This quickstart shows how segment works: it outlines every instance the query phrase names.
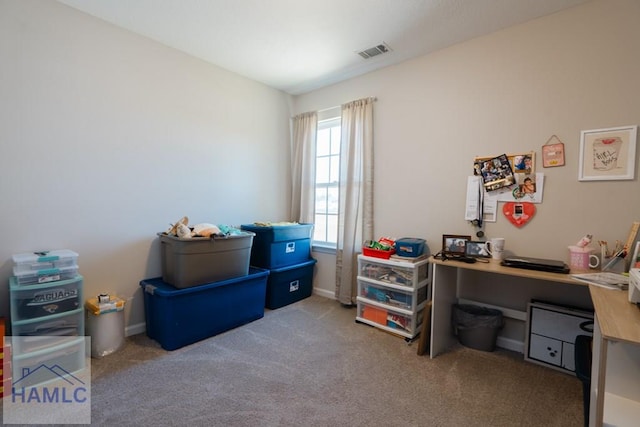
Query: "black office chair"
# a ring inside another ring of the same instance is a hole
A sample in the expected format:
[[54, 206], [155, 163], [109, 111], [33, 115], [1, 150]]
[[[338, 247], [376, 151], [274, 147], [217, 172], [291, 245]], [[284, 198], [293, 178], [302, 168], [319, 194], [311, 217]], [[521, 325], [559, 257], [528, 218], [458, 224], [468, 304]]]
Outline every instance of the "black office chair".
[[577, 335], [575, 342], [574, 352], [575, 360], [575, 372], [578, 379], [580, 379], [583, 384], [583, 399], [584, 421], [585, 427], [588, 427], [589, 421], [591, 378], [592, 350], [592, 337], [587, 335]]

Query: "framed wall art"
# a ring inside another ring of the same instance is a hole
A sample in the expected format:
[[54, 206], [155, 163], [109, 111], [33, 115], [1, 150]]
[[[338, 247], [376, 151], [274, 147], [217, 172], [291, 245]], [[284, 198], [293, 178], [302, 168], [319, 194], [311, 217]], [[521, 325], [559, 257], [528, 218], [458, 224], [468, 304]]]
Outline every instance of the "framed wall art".
[[581, 131], [579, 162], [579, 181], [608, 180], [634, 180], [635, 166], [635, 157], [637, 137], [637, 125], [630, 126]]
[[[565, 166], [565, 153], [564, 144], [556, 135], [552, 135], [549, 139], [546, 144], [542, 146], [542, 159], [543, 167], [547, 168], [552, 167]], [[550, 142], [555, 141], [554, 144]]]

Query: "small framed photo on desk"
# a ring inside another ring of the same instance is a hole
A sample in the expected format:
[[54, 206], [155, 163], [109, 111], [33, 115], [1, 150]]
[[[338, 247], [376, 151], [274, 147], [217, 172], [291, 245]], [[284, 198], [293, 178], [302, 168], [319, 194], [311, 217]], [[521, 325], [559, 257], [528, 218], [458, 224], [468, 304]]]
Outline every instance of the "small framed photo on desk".
[[490, 258], [490, 254], [487, 251], [485, 247], [485, 242], [475, 241], [470, 241], [470, 240], [466, 242], [465, 249], [465, 256], [469, 257], [480, 258]]
[[446, 234], [442, 236], [442, 254], [446, 256], [465, 256], [465, 251], [466, 243], [471, 240], [471, 237], [467, 235], [454, 235]]

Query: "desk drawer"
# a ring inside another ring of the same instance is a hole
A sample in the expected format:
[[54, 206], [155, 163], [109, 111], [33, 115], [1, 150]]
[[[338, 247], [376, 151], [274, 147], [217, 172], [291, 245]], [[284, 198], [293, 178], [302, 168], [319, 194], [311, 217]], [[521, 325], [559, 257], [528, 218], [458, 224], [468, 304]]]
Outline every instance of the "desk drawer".
[[528, 330], [525, 354], [525, 360], [544, 365], [572, 374], [575, 370], [575, 340], [578, 335], [593, 335], [587, 327], [593, 323], [593, 314], [589, 312], [572, 308], [537, 302], [528, 304]]

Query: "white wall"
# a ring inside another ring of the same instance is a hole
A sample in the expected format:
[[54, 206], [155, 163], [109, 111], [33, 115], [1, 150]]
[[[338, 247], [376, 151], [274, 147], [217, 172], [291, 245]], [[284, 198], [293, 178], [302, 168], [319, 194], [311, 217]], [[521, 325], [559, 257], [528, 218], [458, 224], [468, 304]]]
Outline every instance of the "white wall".
[[[633, 0], [597, 0], [580, 6], [444, 49], [435, 53], [307, 94], [295, 98], [295, 113], [326, 108], [366, 96], [376, 96], [378, 100], [374, 107], [375, 163], [375, 236], [424, 237], [434, 253], [440, 249], [442, 234], [475, 234], [475, 229], [464, 220], [464, 202], [467, 176], [472, 174], [473, 157], [536, 151], [536, 171], [545, 173], [544, 199], [531, 223], [519, 229], [513, 226], [500, 214], [497, 222], [487, 224], [485, 231], [488, 237], [506, 237], [508, 249], [519, 255], [568, 260], [567, 246], [575, 243], [586, 233], [592, 233], [595, 240], [626, 240], [632, 222], [640, 219], [640, 199], [637, 172], [634, 181], [578, 182], [579, 131], [640, 124], [640, 25], [640, 2]], [[540, 159], [542, 145], [555, 133], [566, 145], [566, 167], [543, 168]], [[333, 277], [325, 283], [315, 282], [318, 289], [333, 289]]]
[[[51, 1], [29, 0], [1, 0], [0, 7], [0, 195], [0, 315], [9, 316], [7, 283], [14, 253], [66, 247], [78, 251], [87, 296], [108, 290], [132, 299], [125, 313], [129, 327], [144, 322], [138, 281], [160, 274], [157, 233], [185, 214], [194, 222], [237, 223], [286, 218], [289, 194], [288, 122], [292, 114], [326, 108], [366, 96], [378, 96], [375, 110], [376, 160], [376, 235], [425, 237], [433, 251], [437, 251], [443, 233], [473, 234], [475, 230], [463, 219], [465, 182], [474, 156], [535, 150], [539, 171], [545, 172], [545, 195], [534, 221], [518, 230], [501, 218], [485, 228], [488, 236], [506, 236], [508, 248], [518, 254], [566, 259], [566, 248], [588, 231], [598, 239], [625, 240], [631, 221], [639, 219], [638, 181], [577, 182], [579, 136], [581, 130], [640, 123], [640, 59], [635, 53], [640, 49], [640, 4], [633, 0], [599, 0], [295, 98], [293, 112], [289, 112], [289, 96]], [[540, 147], [555, 133], [566, 143], [566, 167], [543, 169], [539, 163]], [[317, 253], [316, 293], [333, 295], [334, 275], [333, 256]]]
[[69, 248], [79, 253], [80, 272], [85, 278], [85, 297], [106, 291], [132, 299], [127, 306], [126, 321], [129, 326], [145, 322], [139, 280], [160, 275], [159, 243], [156, 234], [184, 215], [190, 216], [191, 224], [202, 222], [236, 225], [253, 221], [286, 219], [289, 211], [289, 136], [290, 96], [111, 25], [51, 0], [4, 1], [0, 1], [0, 186], [0, 315], [9, 316], [8, 283], [12, 265], [11, 254], [40, 250]]

